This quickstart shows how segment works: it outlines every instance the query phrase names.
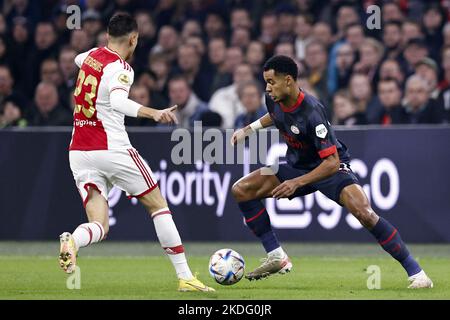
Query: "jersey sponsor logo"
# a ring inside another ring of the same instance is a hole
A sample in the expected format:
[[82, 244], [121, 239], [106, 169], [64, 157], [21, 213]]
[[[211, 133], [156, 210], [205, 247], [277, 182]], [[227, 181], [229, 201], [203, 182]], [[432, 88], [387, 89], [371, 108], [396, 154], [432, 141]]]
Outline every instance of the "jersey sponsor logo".
[[295, 125], [291, 125], [290, 130], [291, 128], [291, 131], [295, 134], [299, 134], [300, 132], [300, 130]]
[[282, 132], [280, 131], [287, 144], [291, 147], [297, 149], [305, 148], [306, 146], [306, 145], [299, 141], [298, 141], [294, 138], [290, 136], [285, 132]]
[[316, 135], [316, 136], [323, 139], [324, 138], [325, 138], [328, 132], [328, 131], [324, 124], [320, 124], [315, 127]]
[[130, 79], [129, 79], [128, 75], [124, 74], [120, 74], [118, 78], [119, 82], [125, 85], [128, 85], [130, 83]]
[[89, 120], [83, 120], [75, 119], [74, 124], [77, 127], [83, 128], [81, 127], [86, 126], [91, 126], [93, 127], [97, 126], [97, 121]]

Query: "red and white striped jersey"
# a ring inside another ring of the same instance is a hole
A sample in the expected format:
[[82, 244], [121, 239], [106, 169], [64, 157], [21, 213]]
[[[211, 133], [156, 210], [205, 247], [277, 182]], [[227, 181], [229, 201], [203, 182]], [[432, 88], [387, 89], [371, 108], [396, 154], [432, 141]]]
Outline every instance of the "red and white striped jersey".
[[101, 48], [95, 48], [80, 54], [75, 58], [75, 62], [80, 68], [74, 94], [75, 103], [74, 116], [74, 124], [70, 146], [69, 150], [80, 150], [84, 151], [95, 150], [106, 150], [129, 149], [131, 146], [124, 124], [124, 115], [112, 109], [110, 102], [110, 93], [114, 90], [123, 90], [128, 93], [133, 82], [134, 78], [134, 72], [130, 65], [126, 62], [115, 52], [105, 47]]

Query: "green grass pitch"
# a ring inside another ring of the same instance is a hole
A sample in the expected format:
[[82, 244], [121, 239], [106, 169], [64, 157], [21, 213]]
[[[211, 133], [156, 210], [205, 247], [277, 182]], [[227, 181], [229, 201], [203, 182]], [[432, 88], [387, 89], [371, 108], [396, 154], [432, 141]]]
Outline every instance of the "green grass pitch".
[[[286, 243], [284, 247], [291, 257], [294, 267], [290, 274], [273, 276], [265, 280], [250, 282], [244, 279], [232, 286], [220, 286], [210, 277], [207, 269], [209, 256], [217, 249], [229, 247], [241, 253], [246, 261], [246, 269], [251, 270], [259, 264], [259, 258], [264, 257], [264, 253], [261, 247], [255, 243], [186, 243], [185, 247], [192, 270], [199, 273], [200, 279], [218, 291], [214, 293], [177, 293], [177, 281], [169, 260], [164, 254], [157, 243], [120, 243], [107, 241], [84, 249], [80, 252], [79, 263], [81, 274], [81, 289], [68, 290], [66, 284], [67, 276], [59, 268], [57, 260], [58, 242], [0, 242], [0, 299], [168, 299], [172, 300], [185, 299], [318, 299], [450, 299], [450, 245], [410, 245], [410, 249], [434, 282], [434, 288], [423, 290], [408, 290], [406, 275], [400, 265], [392, 259], [375, 244], [314, 244]], [[367, 289], [367, 280], [370, 275], [366, 271], [369, 265], [378, 265], [381, 271], [381, 290], [371, 290]]]

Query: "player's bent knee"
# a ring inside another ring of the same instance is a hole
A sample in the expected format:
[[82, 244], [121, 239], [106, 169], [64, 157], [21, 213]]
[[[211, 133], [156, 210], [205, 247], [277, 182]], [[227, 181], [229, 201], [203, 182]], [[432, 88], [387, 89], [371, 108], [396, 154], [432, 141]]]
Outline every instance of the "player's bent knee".
[[376, 223], [378, 219], [378, 217], [371, 207], [367, 202], [367, 204], [363, 202], [364, 203], [357, 203], [354, 205], [354, 209], [351, 211], [353, 215], [357, 218], [364, 227], [369, 228], [373, 227]]
[[168, 207], [167, 201], [164, 198], [161, 193], [159, 189], [159, 187], [157, 187], [149, 193], [139, 198], [138, 199], [145, 208], [147, 212], [151, 215], [152, 215], [152, 213], [162, 209]]
[[241, 202], [244, 201], [249, 200], [249, 188], [247, 187], [247, 183], [243, 181], [237, 181], [232, 187], [232, 193], [237, 202]]

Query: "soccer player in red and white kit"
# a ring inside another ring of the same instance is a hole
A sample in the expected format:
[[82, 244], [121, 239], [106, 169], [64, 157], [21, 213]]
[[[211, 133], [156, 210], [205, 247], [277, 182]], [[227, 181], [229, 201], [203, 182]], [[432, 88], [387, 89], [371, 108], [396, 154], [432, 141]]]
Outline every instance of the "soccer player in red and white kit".
[[178, 123], [174, 111], [177, 106], [161, 110], [145, 107], [127, 98], [133, 81], [134, 71], [126, 61], [132, 56], [138, 41], [137, 24], [133, 17], [125, 13], [120, 13], [112, 16], [108, 26], [108, 43], [106, 47], [93, 49], [77, 56], [74, 61], [80, 69], [74, 94], [75, 102], [74, 125], [69, 152], [70, 165], [75, 181], [83, 202], [89, 222], [81, 224], [73, 233], [65, 232], [60, 236], [60, 265], [66, 273], [73, 273], [76, 263], [77, 252], [81, 248], [103, 240], [108, 232], [109, 224], [108, 204], [107, 200], [110, 189], [115, 186], [123, 190], [130, 196], [138, 198], [153, 219], [158, 239], [171, 260], [179, 280], [178, 291], [215, 291], [194, 277], [188, 265], [181, 240], [167, 203], [161, 194], [152, 171], [136, 150], [131, 146], [124, 124], [124, 116], [149, 118], [162, 123]]

